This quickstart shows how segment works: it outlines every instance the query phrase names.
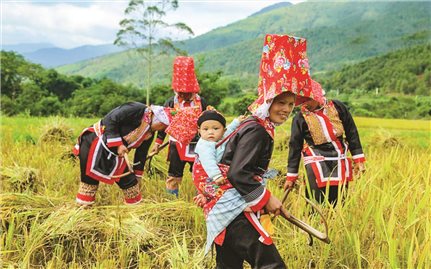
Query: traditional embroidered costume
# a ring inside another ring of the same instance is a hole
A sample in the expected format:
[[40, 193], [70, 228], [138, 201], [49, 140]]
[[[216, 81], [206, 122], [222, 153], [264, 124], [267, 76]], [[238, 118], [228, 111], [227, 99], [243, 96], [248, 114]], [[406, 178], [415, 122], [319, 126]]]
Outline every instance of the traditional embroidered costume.
[[[243, 268], [244, 259], [254, 268], [286, 268], [269, 234], [259, 222], [259, 216], [261, 211], [269, 201], [271, 194], [262, 182], [262, 176], [268, 168], [272, 154], [275, 125], [269, 118], [269, 110], [275, 97], [284, 92], [291, 92], [297, 95], [309, 96], [309, 92], [303, 89], [307, 84], [311, 83], [308, 72], [308, 61], [306, 57], [306, 40], [289, 36], [267, 35], [265, 39], [261, 63], [258, 89], [259, 97], [249, 108], [253, 116], [244, 121], [239, 129], [229, 140], [220, 163], [229, 167], [227, 177], [234, 190], [240, 194], [246, 203], [239, 211], [236, 203], [231, 203], [231, 189], [226, 190], [210, 204], [214, 203], [213, 207], [206, 213], [207, 229], [209, 234], [213, 234], [222, 229], [216, 236], [217, 268]], [[242, 212], [247, 205], [253, 212]], [[227, 224], [223, 213], [230, 219]], [[212, 243], [207, 241], [207, 246]], [[232, 212], [236, 213], [231, 216]]]
[[[77, 203], [82, 204], [91, 204], [95, 202], [95, 197], [99, 181], [109, 184], [115, 183], [123, 190], [126, 204], [135, 204], [140, 202], [142, 198], [137, 179], [142, 176], [144, 166], [148, 150], [153, 138], [153, 132], [150, 125], [155, 122], [160, 122], [166, 125], [169, 125], [170, 115], [168, 110], [159, 106], [154, 106], [148, 107], [142, 103], [132, 102], [120, 106], [114, 109], [110, 112], [101, 120], [90, 127], [83, 130], [73, 151], [76, 156], [79, 156], [81, 173], [81, 183], [76, 199]], [[131, 174], [118, 178], [118, 176], [124, 173], [126, 169], [126, 163], [123, 157], [117, 156], [117, 147], [123, 145], [130, 149], [136, 149], [134, 159], [134, 170]]]
[[[204, 99], [197, 94], [200, 89], [194, 70], [194, 62], [192, 57], [179, 56], [175, 58], [173, 66], [173, 71], [172, 88], [176, 94], [165, 102], [164, 106], [176, 109], [178, 110], [187, 107], [198, 107], [199, 113], [207, 107], [207, 104]], [[169, 162], [168, 177], [166, 181], [166, 187], [167, 191], [178, 196], [178, 188], [183, 176], [183, 171], [186, 163], [189, 163], [191, 171], [195, 155], [194, 148], [197, 141], [197, 137], [189, 144], [178, 143], [173, 137], [169, 137], [169, 141], [168, 160]], [[155, 142], [157, 144], [161, 145], [167, 133], [160, 131]], [[191, 100], [183, 100], [177, 93], [193, 93]]]
[[[307, 175], [312, 194], [317, 201], [323, 202], [326, 191], [326, 186], [329, 185], [328, 199], [330, 203], [337, 203], [339, 185], [347, 185], [347, 182], [353, 180], [352, 169], [352, 162], [365, 162], [365, 157], [362, 148], [357, 129], [352, 117], [346, 106], [342, 102], [335, 100], [329, 101], [324, 97], [322, 88], [318, 83], [313, 81], [311, 98], [319, 103], [320, 108], [313, 111], [309, 111], [306, 106], [302, 106], [301, 111], [294, 118], [292, 122], [289, 150], [287, 180], [295, 182], [298, 177], [298, 169], [302, 153]], [[348, 157], [348, 150], [352, 154], [352, 159]], [[310, 195], [306, 192], [307, 197]]]

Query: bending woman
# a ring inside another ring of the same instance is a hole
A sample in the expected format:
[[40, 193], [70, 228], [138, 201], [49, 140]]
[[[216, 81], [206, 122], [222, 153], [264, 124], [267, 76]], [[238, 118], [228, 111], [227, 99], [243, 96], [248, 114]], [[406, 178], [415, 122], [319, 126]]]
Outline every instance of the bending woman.
[[[125, 204], [136, 204], [140, 202], [142, 198], [137, 179], [141, 177], [149, 148], [153, 138], [153, 132], [165, 129], [169, 123], [170, 114], [168, 110], [160, 106], [147, 106], [138, 102], [130, 102], [122, 105], [114, 109], [103, 118], [92, 126], [83, 130], [74, 149], [74, 154], [79, 157], [80, 162], [81, 180], [76, 200], [79, 205], [90, 205], [94, 203], [97, 190], [100, 181], [109, 184], [116, 183], [123, 191]], [[122, 176], [127, 169], [124, 155], [131, 149], [136, 149], [134, 158], [133, 173]]]

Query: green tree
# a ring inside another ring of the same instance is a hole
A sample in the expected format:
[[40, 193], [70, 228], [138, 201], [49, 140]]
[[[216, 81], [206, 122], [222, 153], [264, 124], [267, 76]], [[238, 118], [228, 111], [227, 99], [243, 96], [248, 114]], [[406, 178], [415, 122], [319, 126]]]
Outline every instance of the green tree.
[[36, 104], [36, 111], [37, 115], [42, 116], [46, 116], [62, 114], [63, 106], [58, 97], [56, 96], [51, 95], [51, 96], [44, 97], [39, 101]]
[[248, 111], [248, 106], [252, 104], [256, 99], [256, 95], [247, 95], [236, 101], [233, 105], [233, 111], [234, 115], [241, 115]]
[[67, 99], [71, 97], [73, 92], [81, 87], [81, 85], [71, 77], [66, 76], [58, 73], [55, 69], [50, 69], [40, 73], [40, 80], [36, 83], [41, 87], [39, 88], [45, 89], [49, 92], [57, 96], [58, 96], [59, 100], [63, 100]]
[[14, 99], [20, 94], [21, 90], [21, 82], [28, 80], [34, 80], [34, 75], [44, 70], [40, 65], [34, 64], [28, 62], [20, 55], [14, 52], [1, 51], [1, 55], [0, 59], [1, 65], [1, 88], [2, 94], [6, 95]]
[[49, 96], [49, 94], [46, 90], [40, 89], [40, 87], [30, 80], [29, 82], [23, 83], [22, 86], [22, 91], [20, 95], [16, 98], [16, 101], [19, 113], [23, 113], [25, 111], [29, 111], [30, 115], [35, 116], [39, 115], [39, 111], [36, 105], [35, 105], [37, 102], [45, 97]]
[[200, 87], [200, 93], [206, 100], [209, 105], [216, 107], [220, 104], [222, 100], [226, 95], [228, 91], [228, 84], [220, 81], [222, 73], [221, 71], [217, 71], [219, 72], [211, 73], [207, 72], [203, 73], [197, 72], [197, 77]]
[[104, 79], [87, 88], [79, 89], [72, 93], [72, 99], [68, 102], [70, 106], [70, 113], [77, 116], [86, 117], [100, 117], [107, 113], [114, 108], [126, 102], [143, 99], [142, 92], [137, 89], [130, 86], [124, 86], [107, 79]]
[[126, 18], [119, 23], [121, 28], [117, 33], [117, 37], [113, 44], [133, 48], [143, 57], [143, 61], [147, 64], [146, 101], [148, 106], [150, 102], [150, 96], [152, 72], [152, 65], [157, 53], [167, 53], [170, 51], [180, 54], [186, 54], [181, 50], [174, 45], [170, 37], [174, 33], [169, 31], [184, 32], [189, 35], [193, 35], [192, 29], [182, 22], [170, 24], [162, 20], [168, 11], [175, 10], [178, 8], [178, 0], [163, 0], [155, 1], [131, 0], [124, 12]]

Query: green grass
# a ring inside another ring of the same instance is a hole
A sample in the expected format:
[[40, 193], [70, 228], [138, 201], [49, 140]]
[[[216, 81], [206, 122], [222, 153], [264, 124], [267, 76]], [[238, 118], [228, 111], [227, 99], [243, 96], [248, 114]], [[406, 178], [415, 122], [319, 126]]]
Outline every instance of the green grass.
[[[121, 190], [116, 186], [101, 184], [97, 197], [97, 205], [87, 209], [77, 208], [73, 202], [79, 183], [79, 164], [67, 155], [80, 131], [98, 119], [59, 118], [1, 118], [1, 156], [2, 164], [0, 172], [2, 188], [0, 199], [1, 238], [0, 243], [2, 268], [214, 268], [216, 260], [210, 256], [202, 257], [206, 231], [202, 211], [191, 202], [195, 191], [188, 171], [181, 186], [179, 199], [175, 199], [165, 193], [163, 175], [145, 176], [141, 183], [144, 199], [143, 203], [130, 207], [123, 205]], [[307, 246], [307, 236], [287, 222], [276, 219], [275, 242], [288, 268], [305, 268], [310, 259], [314, 259], [317, 268], [431, 268], [431, 214], [429, 208], [431, 197], [431, 168], [430, 121], [417, 121], [356, 118], [367, 159], [367, 172], [363, 177], [352, 182], [345, 205], [334, 210], [326, 209], [332, 244], [328, 245], [316, 241], [312, 247]], [[287, 156], [286, 141], [290, 126], [289, 122], [277, 129], [274, 154], [270, 166], [285, 172]], [[309, 217], [304, 202], [297, 193], [290, 196], [287, 207], [293, 214], [319, 227], [319, 220]], [[63, 142], [41, 143], [48, 128], [61, 126], [74, 134]], [[281, 177], [269, 183], [270, 190], [278, 197], [282, 197], [282, 190], [278, 186], [284, 182]], [[165, 150], [153, 163], [163, 172], [166, 154]], [[300, 194], [304, 193], [304, 185], [300, 183]], [[27, 135], [32, 137], [33, 141], [26, 140]]]

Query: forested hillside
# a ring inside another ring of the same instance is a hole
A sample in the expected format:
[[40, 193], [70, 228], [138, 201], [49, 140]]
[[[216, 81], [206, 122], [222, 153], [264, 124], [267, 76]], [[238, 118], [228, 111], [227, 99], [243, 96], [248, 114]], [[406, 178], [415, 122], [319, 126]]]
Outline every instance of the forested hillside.
[[[209, 72], [222, 71], [225, 76], [230, 76], [242, 79], [244, 84], [250, 88], [256, 84], [261, 50], [265, 33], [275, 33], [297, 35], [308, 39], [308, 52], [313, 74], [335, 70], [347, 64], [357, 63], [366, 59], [399, 49], [426, 43], [431, 41], [430, 20], [430, 3], [425, 2], [305, 2], [299, 4], [281, 7], [263, 13], [259, 13], [224, 27], [218, 28], [205, 34], [186, 41], [180, 46], [198, 59], [201, 59], [203, 71]], [[57, 69], [61, 73], [86, 75], [95, 78], [108, 77], [118, 82], [127, 83], [143, 86], [145, 82], [142, 73], [145, 66], [139, 63], [139, 55], [125, 52], [63, 67]], [[155, 79], [160, 82], [166, 82], [170, 80], [171, 68], [173, 56], [169, 57], [163, 56], [156, 62]]]
[[[201, 88], [201, 94], [212, 104], [226, 114], [243, 114], [255, 97], [263, 34], [270, 32], [286, 33], [307, 37], [312, 77], [321, 82], [330, 98], [336, 98], [346, 102], [355, 116], [402, 118], [430, 118], [431, 60], [429, 3], [425, 2], [312, 2], [293, 5], [274, 6], [240, 21], [187, 41], [182, 46], [194, 55], [197, 75]], [[143, 101], [146, 93], [143, 89], [146, 67], [138, 54], [132, 50], [56, 69], [45, 69], [38, 65], [25, 61], [21, 55], [2, 51], [2, 90], [1, 111], [7, 115], [25, 114], [36, 115], [52, 115], [101, 116], [113, 107], [127, 101]], [[170, 86], [173, 55], [159, 56], [153, 67], [155, 83], [151, 90], [151, 103], [162, 104], [172, 93]]]
[[353, 90], [361, 90], [365, 92], [377, 92], [378, 94], [393, 93], [416, 95], [430, 95], [431, 85], [431, 45], [427, 44], [400, 50], [381, 56], [367, 60], [358, 64], [346, 66], [339, 71], [330, 72], [322, 77], [322, 83], [325, 88], [332, 90], [338, 90], [339, 93], [348, 93]]

